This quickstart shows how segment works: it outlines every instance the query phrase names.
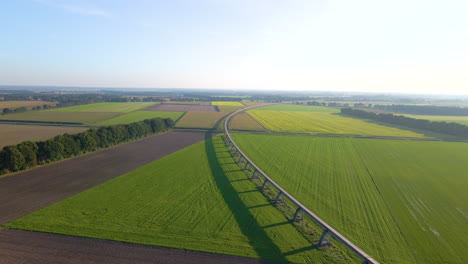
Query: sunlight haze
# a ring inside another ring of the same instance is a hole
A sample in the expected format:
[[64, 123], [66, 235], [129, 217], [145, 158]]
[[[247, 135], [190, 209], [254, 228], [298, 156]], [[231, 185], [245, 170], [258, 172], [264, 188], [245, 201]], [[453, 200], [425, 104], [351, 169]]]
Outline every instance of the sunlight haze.
[[468, 1], [456, 0], [441, 1], [397, 0], [393, 1], [297, 0], [280, 1], [272, 0], [205, 0], [145, 1], [101, 0], [97, 1], [23, 0], [5, 0], [1, 5], [2, 22], [0, 28], [2, 39], [0, 43], [0, 85], [35, 85], [156, 88], [202, 88], [348, 91], [468, 94]]

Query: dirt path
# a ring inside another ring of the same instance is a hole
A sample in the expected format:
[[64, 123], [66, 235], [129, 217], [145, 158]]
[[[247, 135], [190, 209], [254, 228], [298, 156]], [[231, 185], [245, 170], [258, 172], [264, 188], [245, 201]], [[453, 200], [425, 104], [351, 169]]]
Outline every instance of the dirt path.
[[190, 132], [174, 131], [163, 134], [148, 137], [137, 141], [124, 144], [67, 160], [5, 177], [0, 179], [0, 224], [3, 224], [64, 199], [126, 173], [169, 154], [205, 139], [205, 132]]
[[256, 259], [209, 253], [134, 244], [104, 240], [26, 231], [18, 230], [0, 230], [0, 264], [46, 263], [79, 264], [87, 263], [88, 264], [96, 263], [129, 264], [163, 263], [172, 264], [183, 264], [187, 263], [202, 264], [213, 264], [256, 263], [273, 264], [274, 262]]

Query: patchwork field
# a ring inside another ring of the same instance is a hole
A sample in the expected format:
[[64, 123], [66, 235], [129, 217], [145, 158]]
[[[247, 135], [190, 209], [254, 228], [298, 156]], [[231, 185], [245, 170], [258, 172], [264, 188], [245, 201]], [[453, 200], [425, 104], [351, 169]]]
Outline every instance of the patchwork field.
[[219, 124], [222, 118], [229, 114], [225, 112], [188, 112], [176, 123], [176, 127], [181, 128], [200, 128], [207, 129], [216, 128]]
[[0, 109], [7, 108], [14, 108], [25, 107], [29, 108], [37, 106], [49, 105], [53, 105], [57, 104], [54, 102], [34, 101], [0, 101]]
[[198, 143], [122, 176], [7, 224], [7, 227], [140, 243], [243, 256], [255, 257], [283, 261], [325, 263], [347, 263], [349, 259], [338, 249], [316, 250], [261, 193], [257, 191], [256, 187], [237, 166], [226, 149], [219, 135], [214, 138]]
[[131, 102], [126, 103], [112, 102], [106, 102], [104, 103], [99, 103], [83, 105], [69, 107], [53, 109], [46, 111], [55, 112], [118, 112], [125, 113], [134, 111], [145, 108], [158, 103], [152, 102], [137, 103]]
[[239, 110], [243, 108], [245, 108], [245, 106], [239, 106], [221, 105], [222, 106], [217, 106], [217, 108], [218, 108], [220, 112], [233, 112]]
[[265, 131], [265, 128], [261, 126], [258, 122], [245, 112], [242, 112], [237, 114], [233, 117], [232, 118], [230, 122], [230, 127], [231, 129], [242, 130], [261, 131]]
[[257, 105], [266, 104], [263, 102], [259, 102], [247, 100], [243, 100], [242, 103], [243, 104], [246, 106], [253, 106]]
[[280, 104], [276, 105], [271, 105], [263, 107], [256, 108], [249, 111], [290, 111], [311, 112], [320, 112], [339, 113], [340, 111], [339, 109], [325, 107], [317, 106], [299, 105], [285, 104]]
[[147, 119], [158, 118], [156, 117], [165, 118], [170, 118], [176, 121], [185, 113], [181, 112], [168, 112], [158, 111], [136, 111], [127, 114], [110, 119], [96, 124], [96, 125], [105, 126], [121, 124], [129, 124], [129, 123], [141, 121]]
[[214, 106], [206, 105], [202, 105], [182, 104], [158, 104], [160, 105], [155, 105], [144, 109], [142, 110], [149, 111], [160, 111], [181, 112], [189, 112], [193, 111], [198, 112], [217, 112], [215, 107]]
[[0, 120], [8, 120], [31, 121], [54, 122], [67, 122], [87, 124], [92, 124], [119, 116], [122, 113], [102, 112], [97, 113], [89, 112], [64, 112], [42, 111], [29, 111], [29, 112], [13, 114], [4, 115], [0, 115]]
[[168, 101], [170, 102], [165, 102], [162, 104], [181, 104], [198, 105], [210, 105], [210, 102], [194, 101]]
[[465, 248], [468, 244], [468, 196], [467, 192], [468, 184], [466, 173], [468, 169], [468, 144], [464, 143], [397, 140], [365, 139], [246, 134], [234, 134], [235, 140], [251, 159], [287, 190], [326, 221], [382, 263], [468, 263], [468, 254]]
[[[404, 116], [417, 119], [423, 119], [432, 121], [443, 122], [451, 122], [463, 124], [468, 126], [468, 116], [434, 116], [420, 115], [416, 115], [404, 114]], [[398, 114], [394, 113], [397, 115], [401, 115], [402, 114]]]
[[34, 141], [45, 140], [53, 137], [57, 135], [61, 135], [65, 133], [72, 134], [82, 132], [88, 128], [69, 127], [57, 126], [40, 126], [20, 125], [0, 124], [0, 148], [3, 148], [4, 146], [17, 144], [26, 141]]
[[351, 135], [374, 136], [414, 137], [424, 137], [424, 135], [410, 131], [400, 129], [376, 124], [360, 119], [345, 117], [335, 113], [325, 112], [280, 111], [259, 111], [249, 110], [248, 113], [263, 126], [269, 130], [276, 132], [306, 133], [317, 134], [346, 134]]
[[210, 103], [215, 106], [237, 106], [244, 107], [244, 105], [242, 103], [233, 101], [232, 102], [230, 101], [214, 101]]

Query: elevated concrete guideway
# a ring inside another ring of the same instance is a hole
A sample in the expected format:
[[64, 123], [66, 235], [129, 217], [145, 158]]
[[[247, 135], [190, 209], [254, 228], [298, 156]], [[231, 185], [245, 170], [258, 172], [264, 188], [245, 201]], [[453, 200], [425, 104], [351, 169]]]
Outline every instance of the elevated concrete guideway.
[[278, 194], [274, 202], [283, 202], [285, 197], [292, 202], [297, 208], [293, 221], [299, 219], [300, 215], [309, 217], [324, 230], [319, 241], [318, 246], [321, 247], [329, 245], [331, 241], [331, 237], [335, 238], [336, 240], [340, 242], [353, 252], [367, 264], [379, 264], [379, 262], [374, 259], [369, 255], [350, 241], [306, 207], [274, 181], [253, 162], [249, 159], [245, 153], [243, 153], [233, 140], [229, 132], [229, 124], [230, 120], [234, 115], [247, 110], [273, 104], [263, 104], [265, 105], [254, 106], [241, 109], [232, 113], [226, 118], [224, 127], [225, 133], [225, 141], [231, 152], [234, 151], [233, 155], [239, 154], [238, 162], [241, 162], [243, 158], [246, 164], [244, 168], [251, 166], [254, 171], [251, 178], [261, 175], [264, 179], [263, 188], [267, 187], [267, 185], [272, 185], [278, 190]]

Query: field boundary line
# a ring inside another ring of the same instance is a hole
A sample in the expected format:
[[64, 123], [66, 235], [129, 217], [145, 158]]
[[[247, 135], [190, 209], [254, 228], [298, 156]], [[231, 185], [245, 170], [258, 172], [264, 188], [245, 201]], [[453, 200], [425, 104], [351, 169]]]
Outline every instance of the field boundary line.
[[[266, 104], [244, 108], [236, 111], [228, 115], [225, 120], [224, 128], [225, 134], [224, 139], [226, 144], [238, 164], [245, 162], [244, 170], [245, 169], [250, 166], [254, 170], [250, 179], [260, 176], [264, 177], [262, 188], [265, 189], [269, 186], [274, 186], [278, 191], [275, 201], [275, 203], [283, 203], [285, 198], [292, 202], [297, 208], [293, 218], [294, 222], [298, 220], [302, 217], [307, 216], [310, 218], [324, 230], [318, 243], [318, 247], [330, 246], [332, 236], [354, 253], [361, 259], [363, 264], [379, 264], [379, 262], [374, 259], [369, 255], [328, 224], [322, 219], [301, 203], [273, 180], [254, 163], [246, 155], [237, 145], [232, 138], [229, 132], [229, 120], [235, 115], [244, 111], [259, 107], [270, 105], [274, 105], [275, 103], [271, 104]], [[237, 155], [240, 157], [236, 160]]]

